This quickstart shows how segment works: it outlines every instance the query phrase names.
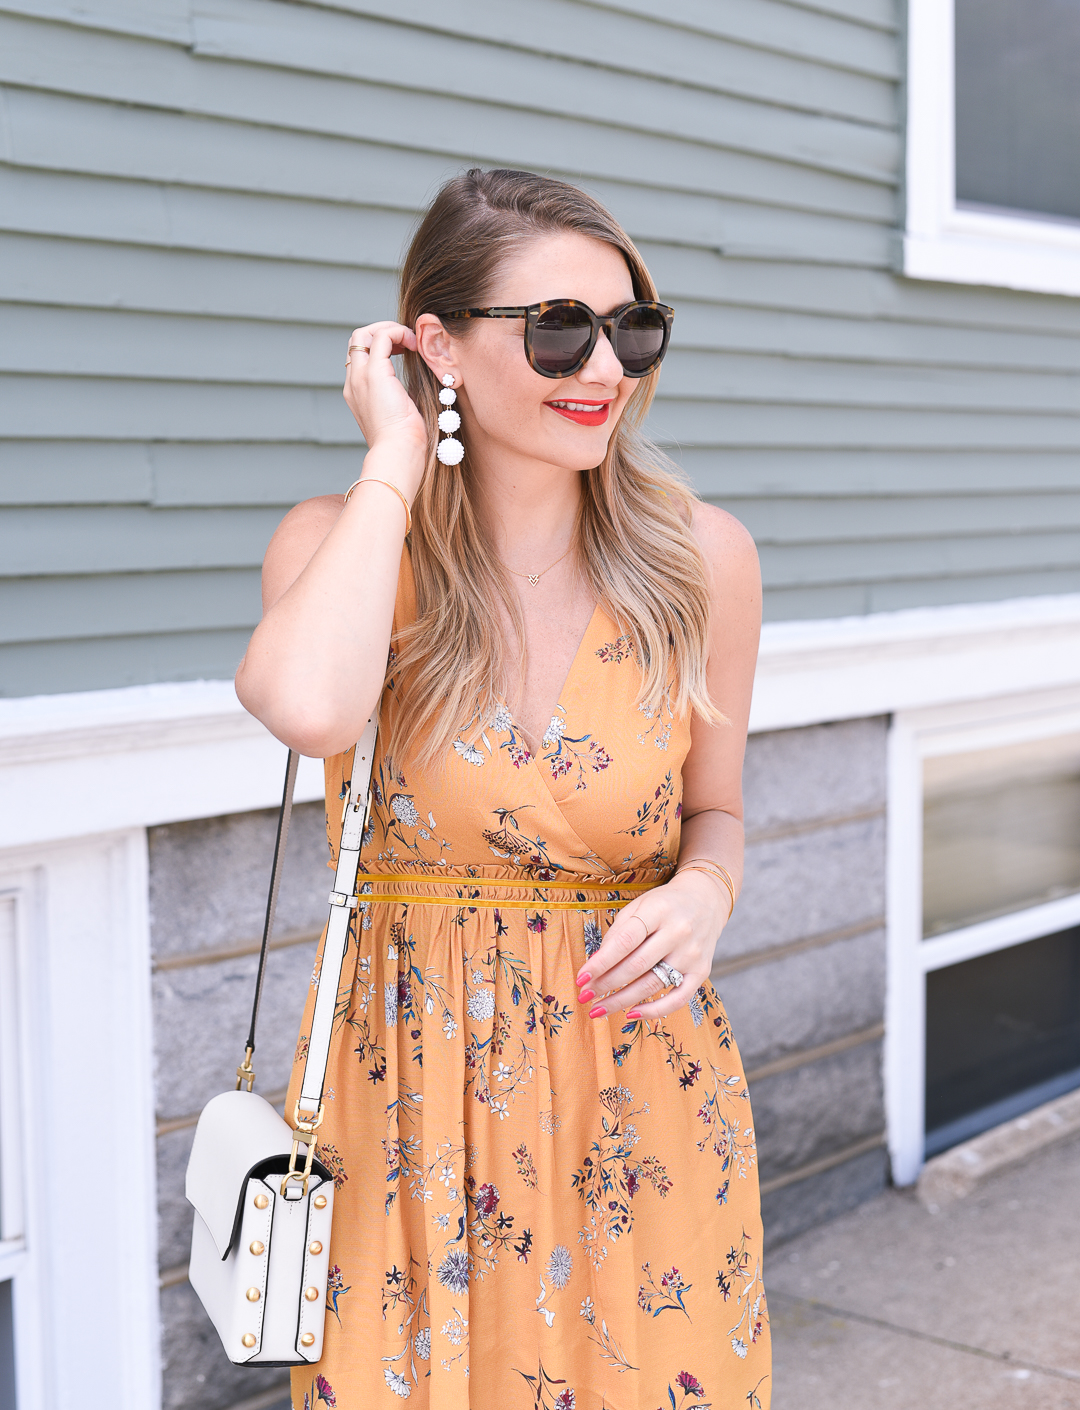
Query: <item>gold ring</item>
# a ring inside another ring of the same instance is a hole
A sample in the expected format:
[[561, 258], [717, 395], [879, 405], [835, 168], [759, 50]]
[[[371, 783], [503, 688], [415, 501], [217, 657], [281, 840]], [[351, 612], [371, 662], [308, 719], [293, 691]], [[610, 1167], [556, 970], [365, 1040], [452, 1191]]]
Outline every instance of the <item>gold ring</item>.
[[358, 351], [370, 352], [370, 348], [363, 345], [349, 344], [347, 352]]
[[647, 924], [641, 916], [636, 914], [629, 919], [639, 921], [645, 927], [645, 934], [643, 938], [643, 942], [648, 939], [651, 933]]

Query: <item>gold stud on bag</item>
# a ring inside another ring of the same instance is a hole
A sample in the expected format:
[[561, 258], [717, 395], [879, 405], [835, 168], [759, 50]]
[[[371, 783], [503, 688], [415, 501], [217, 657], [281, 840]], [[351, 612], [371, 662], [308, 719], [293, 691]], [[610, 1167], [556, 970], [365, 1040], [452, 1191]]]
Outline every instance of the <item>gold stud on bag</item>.
[[355, 749], [352, 784], [344, 809], [338, 861], [304, 1071], [290, 1126], [254, 1089], [255, 1030], [291, 812], [299, 755], [289, 752], [249, 1034], [235, 1089], [214, 1096], [200, 1115], [186, 1174], [186, 1196], [195, 1209], [189, 1278], [233, 1363], [260, 1367], [313, 1364], [322, 1354], [334, 1189], [333, 1175], [317, 1156], [318, 1131], [323, 1117], [322, 1098], [340, 976], [352, 913], [356, 906], [355, 882], [370, 805], [370, 781], [377, 725], [373, 715]]

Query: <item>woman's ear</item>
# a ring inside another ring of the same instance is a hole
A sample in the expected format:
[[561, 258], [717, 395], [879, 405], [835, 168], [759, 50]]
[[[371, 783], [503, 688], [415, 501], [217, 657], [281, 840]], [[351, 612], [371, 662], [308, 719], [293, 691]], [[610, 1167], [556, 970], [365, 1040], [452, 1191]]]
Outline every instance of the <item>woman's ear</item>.
[[436, 315], [423, 313], [418, 319], [415, 328], [418, 352], [440, 382], [446, 373], [452, 375], [456, 384], [460, 385], [462, 378], [456, 354], [456, 343]]

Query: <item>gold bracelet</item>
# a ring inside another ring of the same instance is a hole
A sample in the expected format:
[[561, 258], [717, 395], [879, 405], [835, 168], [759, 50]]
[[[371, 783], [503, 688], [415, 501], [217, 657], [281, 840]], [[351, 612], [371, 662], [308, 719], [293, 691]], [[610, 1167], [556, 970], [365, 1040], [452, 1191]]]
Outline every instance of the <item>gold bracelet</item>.
[[732, 909], [733, 907], [735, 893], [731, 876], [727, 869], [711, 858], [692, 858], [680, 864], [680, 868], [704, 869], [715, 873], [723, 882], [732, 897]]
[[687, 870], [700, 870], [712, 876], [726, 887], [730, 896], [729, 921], [733, 912], [735, 901], [734, 887], [729, 874], [725, 868], [710, 859], [693, 859], [681, 864], [677, 867], [675, 875]]
[[344, 497], [344, 503], [347, 503], [354, 489], [361, 484], [370, 483], [379, 483], [391, 489], [400, 499], [406, 514], [406, 537], [411, 531], [411, 509], [408, 501], [400, 489], [391, 482], [372, 476], [361, 475], [347, 490]]

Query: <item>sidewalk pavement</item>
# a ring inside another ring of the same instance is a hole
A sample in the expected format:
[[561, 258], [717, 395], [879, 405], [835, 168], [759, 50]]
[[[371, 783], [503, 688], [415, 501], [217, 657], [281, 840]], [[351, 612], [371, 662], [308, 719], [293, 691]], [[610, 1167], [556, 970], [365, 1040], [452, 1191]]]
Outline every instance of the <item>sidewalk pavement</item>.
[[1080, 1410], [1080, 1138], [1072, 1137], [997, 1175], [966, 1196], [931, 1213], [910, 1190], [891, 1190], [837, 1220], [773, 1248], [765, 1267], [774, 1345], [772, 1410]]

